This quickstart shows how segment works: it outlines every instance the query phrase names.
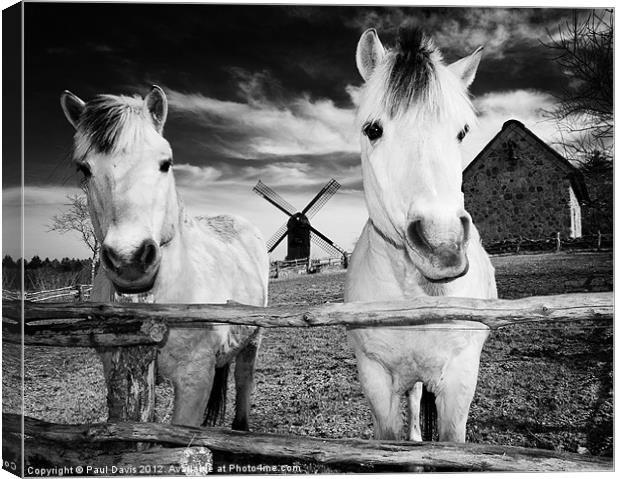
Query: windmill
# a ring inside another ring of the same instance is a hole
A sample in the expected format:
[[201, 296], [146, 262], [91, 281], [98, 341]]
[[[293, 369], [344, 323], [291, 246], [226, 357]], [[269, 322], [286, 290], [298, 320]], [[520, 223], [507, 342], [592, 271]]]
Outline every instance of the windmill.
[[302, 211], [298, 211], [289, 203], [273, 190], [260, 180], [252, 190], [287, 215], [289, 219], [274, 234], [267, 243], [267, 249], [270, 254], [288, 235], [288, 247], [286, 260], [302, 259], [310, 257], [310, 242], [313, 242], [331, 256], [342, 256], [347, 259], [345, 250], [336, 244], [326, 236], [310, 225], [310, 220], [326, 203], [336, 192], [340, 188], [340, 184], [332, 178], [307, 205]]

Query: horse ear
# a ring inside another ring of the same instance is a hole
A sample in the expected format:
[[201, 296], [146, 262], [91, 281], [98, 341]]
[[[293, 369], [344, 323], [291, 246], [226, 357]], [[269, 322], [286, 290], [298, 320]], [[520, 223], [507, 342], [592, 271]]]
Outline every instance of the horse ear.
[[457, 61], [449, 65], [448, 67], [457, 77], [461, 79], [465, 86], [469, 88], [475, 77], [481, 58], [483, 47], [479, 46], [472, 54]]
[[364, 81], [368, 81], [377, 66], [382, 60], [385, 55], [385, 50], [374, 27], [365, 31], [361, 36], [357, 46], [356, 55], [356, 62], [358, 70]]
[[66, 89], [61, 95], [60, 100], [61, 106], [66, 117], [70, 124], [71, 124], [76, 130], [79, 122], [79, 119], [85, 108], [85, 103], [78, 97]]
[[152, 118], [157, 131], [160, 133], [163, 131], [163, 127], [167, 117], [168, 105], [166, 96], [163, 90], [158, 85], [153, 85], [145, 100], [145, 105]]

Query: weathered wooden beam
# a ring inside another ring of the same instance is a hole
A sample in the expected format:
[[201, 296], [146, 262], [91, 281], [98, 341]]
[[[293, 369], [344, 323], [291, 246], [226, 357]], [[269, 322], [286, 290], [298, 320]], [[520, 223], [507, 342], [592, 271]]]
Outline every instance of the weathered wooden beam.
[[[198, 475], [203, 476], [213, 471], [212, 462], [196, 460], [211, 454], [201, 446], [170, 448], [158, 446], [144, 451], [110, 451], [108, 447], [99, 447], [95, 444], [90, 447], [69, 447], [65, 444], [40, 439], [25, 438], [24, 443], [25, 476], [136, 476], [145, 475], [149, 476]], [[3, 445], [3, 453], [12, 456], [19, 453], [18, 447], [14, 444]]]
[[150, 345], [158, 344], [166, 338], [168, 326], [162, 321], [144, 320], [119, 322], [103, 319], [99, 320], [77, 321], [73, 320], [54, 324], [25, 324], [22, 336], [21, 323], [3, 321], [3, 340], [10, 343], [39, 346], [76, 347], [112, 347], [123, 346]]
[[[534, 297], [511, 300], [490, 300], [448, 297], [422, 297], [407, 301], [374, 302], [370, 303], [335, 303], [316, 306], [282, 305], [263, 308], [241, 305], [237, 303], [208, 305], [200, 304], [84, 303], [25, 303], [24, 314], [29, 327], [35, 320], [82, 319], [69, 327], [66, 322], [36, 325], [39, 330], [54, 331], [65, 331], [74, 328], [100, 327], [107, 331], [142, 323], [147, 320], [160, 321], [170, 327], [206, 327], [218, 323], [254, 325], [268, 328], [281, 327], [298, 327], [342, 325], [353, 327], [420, 326], [431, 324], [446, 324], [449, 328], [462, 321], [479, 322], [493, 329], [524, 322], [593, 320], [613, 320], [613, 293], [584, 293]], [[18, 321], [21, 315], [20, 302], [6, 302], [2, 317]]]
[[[291, 459], [329, 464], [347, 464], [421, 466], [462, 470], [507, 471], [613, 471], [613, 459], [607, 458], [509, 446], [499, 446], [469, 443], [422, 443], [387, 441], [372, 441], [353, 439], [326, 439], [310, 437], [232, 431], [219, 428], [199, 428], [150, 423], [107, 423], [88, 425], [53, 424], [27, 417], [23, 420], [25, 424], [25, 434], [37, 438], [70, 444], [105, 443], [125, 441], [151, 442], [182, 446], [189, 444], [234, 454], [265, 456], [278, 459]], [[22, 416], [3, 413], [4, 429], [10, 432], [20, 432]]]

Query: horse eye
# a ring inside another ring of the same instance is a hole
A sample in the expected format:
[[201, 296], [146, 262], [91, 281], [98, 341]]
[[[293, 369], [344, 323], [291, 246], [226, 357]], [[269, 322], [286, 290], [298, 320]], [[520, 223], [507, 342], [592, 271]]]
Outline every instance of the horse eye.
[[366, 125], [363, 129], [363, 134], [368, 137], [370, 141], [374, 141], [378, 139], [382, 136], [383, 132], [381, 125], [377, 122], [373, 122]]
[[462, 141], [465, 137], [467, 134], [469, 130], [469, 126], [466, 124], [462, 130], [457, 134], [457, 138], [458, 142], [462, 142]]
[[172, 161], [173, 160], [169, 159], [161, 162], [159, 168], [161, 172], [168, 172], [172, 164]]
[[92, 175], [90, 168], [87, 164], [79, 163], [81, 164], [77, 164], [77, 170], [82, 173], [85, 178], [90, 178]]

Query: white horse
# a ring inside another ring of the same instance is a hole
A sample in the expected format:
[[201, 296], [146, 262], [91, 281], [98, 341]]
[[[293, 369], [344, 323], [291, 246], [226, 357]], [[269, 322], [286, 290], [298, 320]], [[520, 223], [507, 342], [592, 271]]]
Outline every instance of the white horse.
[[[191, 218], [178, 198], [174, 180], [172, 149], [162, 135], [167, 113], [167, 99], [162, 89], [154, 85], [146, 98], [108, 95], [100, 95], [86, 103], [68, 91], [61, 95], [61, 104], [68, 121], [75, 127], [73, 159], [87, 183], [88, 201], [92, 223], [101, 246], [101, 262], [104, 270], [96, 278], [92, 296], [94, 301], [112, 301], [115, 292], [132, 294], [147, 292], [155, 303], [224, 303], [228, 300], [264, 307], [267, 301], [269, 263], [266, 247], [257, 229], [244, 220], [228, 216]], [[207, 414], [208, 423], [214, 423], [225, 399], [229, 363], [235, 358], [236, 408], [233, 428], [247, 430], [250, 402], [257, 351], [260, 343], [260, 329], [255, 327], [221, 325], [209, 330], [187, 329], [171, 329], [158, 355], [159, 370], [172, 380], [175, 392], [172, 423], [199, 427]], [[103, 353], [104, 373], [109, 376], [110, 354]]]
[[[460, 142], [476, 119], [466, 89], [473, 81], [480, 59], [482, 49], [448, 66], [430, 40], [416, 29], [401, 29], [397, 47], [385, 50], [374, 28], [363, 33], [357, 46], [356, 63], [365, 84], [361, 93], [356, 122], [360, 132], [363, 180], [369, 217], [352, 255], [345, 288], [345, 301], [378, 301], [411, 299], [422, 296], [455, 296], [485, 298], [497, 298], [493, 267], [481, 244], [479, 235], [464, 207]], [[420, 441], [419, 408], [423, 384], [435, 394], [440, 440], [464, 442], [467, 417], [476, 386], [481, 351], [489, 330], [477, 323], [463, 321], [457, 325], [352, 329], [348, 333], [356, 355], [360, 380], [374, 417], [375, 438], [399, 440], [401, 433], [400, 398], [407, 393], [409, 408], [409, 440]]]

